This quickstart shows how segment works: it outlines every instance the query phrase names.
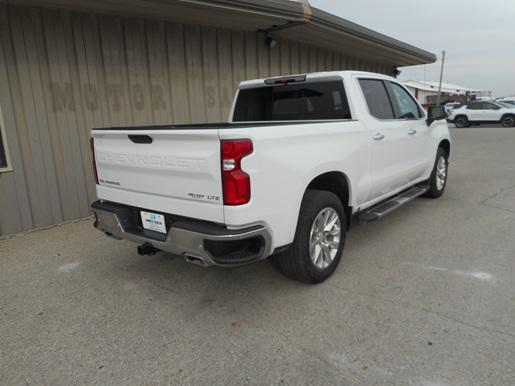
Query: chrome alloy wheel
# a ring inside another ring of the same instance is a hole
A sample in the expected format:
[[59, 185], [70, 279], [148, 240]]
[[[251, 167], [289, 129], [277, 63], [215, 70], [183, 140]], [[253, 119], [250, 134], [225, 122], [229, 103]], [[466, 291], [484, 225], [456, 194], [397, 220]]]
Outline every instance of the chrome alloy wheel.
[[436, 184], [437, 188], [439, 191], [443, 189], [446, 181], [447, 175], [447, 162], [445, 158], [446, 157], [441, 156], [438, 161], [436, 169]]
[[312, 225], [310, 234], [309, 249], [310, 257], [314, 265], [320, 269], [325, 269], [333, 262], [337, 255], [340, 246], [342, 231], [340, 217], [337, 211], [329, 207], [320, 211], [316, 217]]

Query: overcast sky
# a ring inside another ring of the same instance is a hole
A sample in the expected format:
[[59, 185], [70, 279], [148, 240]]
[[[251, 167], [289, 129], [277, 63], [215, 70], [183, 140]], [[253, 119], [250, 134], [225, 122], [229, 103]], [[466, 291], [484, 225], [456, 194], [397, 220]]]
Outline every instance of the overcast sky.
[[[502, 96], [515, 95], [515, 0], [432, 0], [428, 1], [416, 0], [362, 0], [358, 1], [330, 0], [310, 0], [311, 5], [405, 42], [437, 54], [439, 62], [442, 49], [447, 51], [446, 67], [444, 73], [444, 81], [468, 87], [491, 90], [494, 96]], [[439, 76], [440, 62], [430, 65], [402, 68], [401, 80], [424, 80], [424, 72], [426, 80], [438, 80]]]

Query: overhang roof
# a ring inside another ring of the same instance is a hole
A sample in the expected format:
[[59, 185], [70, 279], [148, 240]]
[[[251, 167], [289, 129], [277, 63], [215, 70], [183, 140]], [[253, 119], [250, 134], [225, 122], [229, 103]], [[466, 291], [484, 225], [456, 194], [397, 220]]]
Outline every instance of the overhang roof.
[[113, 14], [132, 17], [140, 17], [167, 20], [179, 23], [208, 25], [225, 28], [254, 31], [261, 30], [269, 30], [272, 35], [326, 48], [349, 55], [395, 66], [407, 66], [434, 62], [437, 57], [433, 54], [310, 6], [306, 1], [268, 0], [94, 0], [0, 0], [6, 4], [44, 7]]
[[[442, 87], [441, 89], [443, 93], [455, 95], [463, 95], [467, 93], [487, 93], [487, 91], [480, 89], [475, 89], [448, 83], [446, 82], [442, 82]], [[433, 81], [423, 81], [410, 80], [403, 82], [405, 86], [418, 89], [424, 91], [438, 93], [439, 87], [439, 82]]]

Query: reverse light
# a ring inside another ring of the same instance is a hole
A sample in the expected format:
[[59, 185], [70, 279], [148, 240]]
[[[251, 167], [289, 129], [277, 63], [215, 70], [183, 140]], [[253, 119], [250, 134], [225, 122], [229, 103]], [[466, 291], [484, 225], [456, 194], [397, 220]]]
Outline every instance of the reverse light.
[[251, 193], [250, 182], [250, 176], [241, 169], [241, 160], [253, 152], [253, 145], [251, 139], [237, 139], [235, 140], [221, 140], [221, 155], [222, 177], [222, 181], [224, 204], [233, 206], [247, 204], [250, 200]]
[[98, 186], [99, 182], [98, 175], [96, 164], [95, 151], [94, 138], [90, 138], [90, 143], [92, 154], [93, 172], [94, 174], [95, 182]]

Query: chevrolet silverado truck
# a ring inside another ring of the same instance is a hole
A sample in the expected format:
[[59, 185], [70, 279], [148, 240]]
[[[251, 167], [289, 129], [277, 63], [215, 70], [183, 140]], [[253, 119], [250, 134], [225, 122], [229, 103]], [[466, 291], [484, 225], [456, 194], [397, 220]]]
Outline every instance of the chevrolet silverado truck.
[[138, 251], [142, 256], [162, 251], [181, 256], [188, 262], [204, 266], [235, 267], [270, 258], [273, 265], [286, 276], [307, 283], [321, 283], [333, 273], [342, 257], [347, 232], [354, 224], [375, 221], [419, 196], [438, 198], [444, 191], [447, 180], [451, 141], [444, 108], [438, 105], [426, 112], [404, 86], [394, 78], [374, 73], [345, 71], [316, 73], [242, 82], [237, 91], [228, 123], [158, 126], [97, 128], [90, 131], [98, 200], [92, 204], [96, 228], [115, 239], [127, 239], [139, 244]]

